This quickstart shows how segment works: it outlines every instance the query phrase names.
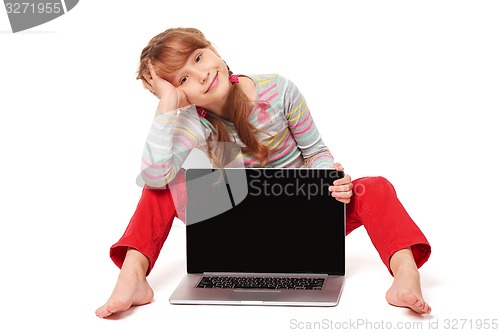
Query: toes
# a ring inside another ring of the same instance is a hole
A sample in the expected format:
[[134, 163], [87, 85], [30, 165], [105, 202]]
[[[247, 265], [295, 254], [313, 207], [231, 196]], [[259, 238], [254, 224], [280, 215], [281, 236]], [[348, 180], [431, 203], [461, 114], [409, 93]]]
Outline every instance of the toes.
[[419, 299], [420, 306], [417, 305], [421, 311], [421, 313], [425, 314], [429, 314], [431, 312], [431, 308], [426, 302], [422, 300], [421, 302]]
[[430, 313], [431, 308], [430, 307], [426, 302], [417, 298], [417, 301], [412, 304], [414, 305], [409, 307], [413, 309], [413, 310], [422, 314], [426, 314]]
[[96, 315], [101, 318], [104, 318], [109, 316], [117, 312], [123, 311], [131, 307], [124, 302], [118, 301], [111, 302], [113, 301], [109, 301], [104, 305], [96, 311]]
[[422, 314], [426, 314], [430, 313], [431, 309], [429, 305], [424, 301], [415, 295], [413, 294], [407, 294], [400, 298], [402, 302], [401, 306], [404, 306], [409, 308], [418, 313]]
[[108, 317], [108, 316], [112, 314], [113, 313], [107, 310], [103, 308], [105, 307], [101, 307], [95, 311], [96, 316], [102, 318]]

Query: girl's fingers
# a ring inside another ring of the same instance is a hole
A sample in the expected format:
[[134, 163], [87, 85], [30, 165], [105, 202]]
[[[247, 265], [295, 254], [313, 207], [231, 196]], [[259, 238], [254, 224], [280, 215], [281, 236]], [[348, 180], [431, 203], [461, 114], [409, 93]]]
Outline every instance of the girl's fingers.
[[147, 81], [143, 81], [143, 86], [147, 89], [151, 91], [153, 91], [154, 90], [151, 84]]
[[158, 76], [150, 60], [148, 63], [148, 66], [152, 80], [155, 80]]
[[331, 191], [330, 196], [334, 198], [339, 201], [346, 203], [349, 201], [352, 196], [353, 193], [352, 190], [342, 191], [337, 191], [329, 190]]
[[344, 185], [330, 186], [329, 189], [330, 191], [335, 192], [347, 192], [352, 190], [352, 183]]
[[348, 184], [352, 184], [351, 179], [352, 178], [348, 175], [346, 175], [342, 178], [337, 180], [336, 179], [333, 183], [334, 186], [344, 185]]
[[346, 191], [333, 191], [331, 192], [331, 196], [337, 198], [350, 198], [352, 195], [352, 191], [350, 190]]
[[143, 85], [145, 89], [149, 90], [152, 94], [159, 98], [159, 97], [155, 92], [155, 90], [149, 82], [144, 82], [143, 80]]
[[337, 198], [336, 199], [336, 200], [345, 204], [348, 204], [350, 202], [350, 198], [341, 199]]

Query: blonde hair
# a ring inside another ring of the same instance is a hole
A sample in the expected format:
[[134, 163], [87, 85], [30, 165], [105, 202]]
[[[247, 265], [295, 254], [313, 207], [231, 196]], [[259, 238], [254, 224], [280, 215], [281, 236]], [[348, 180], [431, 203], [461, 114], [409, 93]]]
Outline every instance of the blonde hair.
[[[193, 28], [171, 28], [153, 37], [141, 53], [137, 79], [145, 81], [151, 77], [148, 67], [148, 62], [150, 61], [160, 77], [174, 72], [183, 67], [189, 56], [197, 49], [208, 48], [218, 54], [215, 49], [200, 30]], [[260, 143], [255, 133], [256, 128], [248, 122], [248, 118], [254, 106], [238, 84], [232, 84], [227, 105], [238, 136], [245, 145], [247, 150], [256, 155], [262, 167], [267, 163], [269, 156], [269, 148]], [[224, 167], [234, 156], [224, 147], [226, 143], [234, 142], [222, 119], [208, 111], [205, 117], [215, 128], [215, 139], [216, 145], [209, 147], [209, 156], [217, 167]], [[230, 76], [233, 72], [228, 68]]]

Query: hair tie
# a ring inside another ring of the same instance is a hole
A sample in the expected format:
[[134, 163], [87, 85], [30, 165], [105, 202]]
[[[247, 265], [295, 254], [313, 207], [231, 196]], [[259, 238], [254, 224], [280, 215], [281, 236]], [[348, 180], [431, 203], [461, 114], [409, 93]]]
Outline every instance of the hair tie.
[[231, 83], [239, 83], [239, 79], [237, 75], [231, 74], [229, 77]]
[[202, 117], [203, 118], [205, 118], [206, 114], [206, 110], [205, 109], [201, 107], [197, 107], [197, 109], [196, 107], [198, 115]]

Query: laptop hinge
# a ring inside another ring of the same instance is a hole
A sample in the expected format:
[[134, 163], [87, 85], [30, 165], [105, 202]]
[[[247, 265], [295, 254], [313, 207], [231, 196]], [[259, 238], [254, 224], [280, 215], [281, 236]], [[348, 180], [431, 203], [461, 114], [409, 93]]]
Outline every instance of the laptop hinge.
[[305, 273], [259, 273], [237, 272], [204, 272], [203, 275], [208, 275], [231, 276], [258, 276], [281, 277], [296, 277], [294, 276], [301, 277], [328, 277], [328, 274]]

